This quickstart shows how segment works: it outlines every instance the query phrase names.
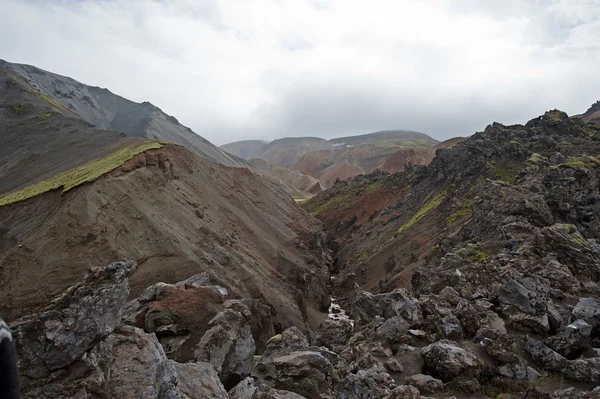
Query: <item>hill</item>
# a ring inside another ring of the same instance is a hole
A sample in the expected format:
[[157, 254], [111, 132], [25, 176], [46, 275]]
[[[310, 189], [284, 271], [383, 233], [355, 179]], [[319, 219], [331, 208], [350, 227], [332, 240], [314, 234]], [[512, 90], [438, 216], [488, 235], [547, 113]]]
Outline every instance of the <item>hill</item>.
[[[67, 115], [75, 116], [82, 121], [97, 128], [121, 132], [128, 136], [167, 141], [184, 145], [193, 150], [218, 162], [232, 166], [248, 166], [242, 160], [232, 157], [228, 154], [178, 122], [176, 118], [166, 114], [159, 108], [148, 102], [136, 103], [114, 94], [106, 89], [86, 85], [69, 78], [39, 69], [33, 66], [10, 63], [0, 59], [0, 69], [5, 77], [18, 81], [22, 94], [24, 90], [33, 94]], [[18, 103], [19, 99], [13, 97], [12, 101]]]
[[312, 137], [283, 138], [267, 143], [251, 140], [228, 144], [221, 147], [232, 154], [247, 159], [243, 154], [252, 154], [251, 158], [260, 158], [274, 165], [287, 168], [318, 179], [323, 187], [330, 187], [336, 179], [344, 179], [372, 171], [376, 169], [385, 169], [386, 161], [395, 154], [397, 161], [390, 161], [389, 168], [395, 170], [404, 170], [406, 163], [425, 164], [433, 158], [437, 141], [425, 134], [417, 132], [400, 130], [390, 130], [361, 135], [344, 137], [328, 140]]
[[[583, 315], [583, 308], [595, 314], [600, 311], [600, 212], [597, 206], [600, 195], [600, 124], [570, 117], [555, 109], [522, 125], [507, 126], [497, 123], [449, 148], [439, 149], [429, 166], [413, 166], [406, 171], [393, 174], [378, 172], [339, 182], [302, 206], [326, 224], [339, 248], [334, 289], [366, 332], [370, 322], [377, 324], [374, 313], [387, 320], [373, 331], [375, 335], [384, 333], [398, 314], [412, 328], [419, 326], [426, 338], [420, 353], [427, 372], [453, 386], [467, 377], [461, 372], [449, 375], [441, 359], [452, 359], [447, 350], [470, 354], [481, 364], [473, 369], [480, 390], [490, 397], [496, 392], [537, 392], [544, 396], [553, 391], [553, 384], [564, 379], [570, 387], [584, 390], [600, 381], [597, 373], [583, 371], [584, 366], [595, 368], [599, 360], [593, 341], [600, 332], [598, 323]], [[581, 339], [563, 346], [574, 324], [589, 325]], [[390, 339], [394, 342], [415, 342], [413, 333]], [[410, 351], [402, 351], [399, 357], [403, 363], [414, 361]], [[384, 301], [395, 303], [399, 310], [393, 311]]]

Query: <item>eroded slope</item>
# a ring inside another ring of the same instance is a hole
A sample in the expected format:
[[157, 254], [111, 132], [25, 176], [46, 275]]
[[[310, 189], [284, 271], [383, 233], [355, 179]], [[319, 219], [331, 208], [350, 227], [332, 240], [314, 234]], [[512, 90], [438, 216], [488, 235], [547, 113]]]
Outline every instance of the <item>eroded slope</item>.
[[179, 146], [168, 145], [161, 149], [151, 150], [137, 156], [107, 176], [67, 192], [53, 191], [16, 204], [0, 207], [1, 240], [0, 251], [1, 313], [10, 319], [45, 307], [53, 297], [80, 279], [90, 266], [106, 264], [117, 259], [132, 259], [139, 265], [132, 278], [132, 292], [135, 296], [144, 288], [159, 281], [176, 282], [203, 271], [209, 272], [213, 281], [229, 289], [232, 296], [262, 299], [271, 306], [279, 329], [292, 325], [306, 326], [319, 318], [318, 311], [326, 310], [329, 300], [327, 290], [329, 258], [320, 223], [303, 212], [283, 190], [245, 169], [227, 167], [210, 161]]

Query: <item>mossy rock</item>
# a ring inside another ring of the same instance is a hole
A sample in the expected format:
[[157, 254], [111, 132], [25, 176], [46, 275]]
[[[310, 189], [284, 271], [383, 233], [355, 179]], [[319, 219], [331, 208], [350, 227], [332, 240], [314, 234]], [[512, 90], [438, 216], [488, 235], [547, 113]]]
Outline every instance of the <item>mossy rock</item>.
[[481, 243], [471, 244], [466, 247], [460, 249], [457, 253], [461, 257], [470, 261], [474, 263], [482, 263], [486, 261], [489, 255]]

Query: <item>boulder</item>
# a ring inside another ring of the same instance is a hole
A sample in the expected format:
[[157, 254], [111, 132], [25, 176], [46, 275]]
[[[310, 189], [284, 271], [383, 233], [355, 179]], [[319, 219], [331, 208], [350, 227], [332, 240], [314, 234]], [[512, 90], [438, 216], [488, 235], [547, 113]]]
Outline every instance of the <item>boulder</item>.
[[563, 372], [566, 376], [573, 380], [584, 382], [599, 384], [600, 382], [600, 357], [596, 357], [592, 358], [583, 358], [569, 361]]
[[228, 399], [229, 397], [222, 384], [216, 372], [211, 364], [203, 362], [189, 363], [179, 363], [172, 360], [168, 362], [175, 368], [178, 379], [179, 399]]
[[460, 295], [454, 288], [447, 286], [442, 290], [440, 291], [439, 295], [441, 298], [445, 300], [453, 306], [457, 306], [461, 299]]
[[257, 388], [254, 383], [254, 379], [251, 377], [247, 377], [236, 385], [236, 386], [229, 391], [228, 394], [229, 399], [241, 399], [252, 398], [256, 392]]
[[395, 316], [388, 319], [375, 329], [375, 338], [390, 346], [396, 343], [404, 343], [408, 342], [408, 337], [406, 336], [410, 328], [410, 324], [400, 316]]
[[417, 388], [420, 392], [425, 393], [434, 393], [443, 390], [443, 382], [429, 375], [421, 374], [417, 374], [405, 378], [405, 384], [413, 386]]
[[579, 319], [568, 325], [558, 334], [545, 340], [545, 344], [568, 359], [576, 359], [589, 345], [591, 338], [592, 327], [584, 320]]
[[115, 262], [103, 268], [92, 268], [80, 283], [70, 288], [60, 297], [54, 301], [49, 310], [16, 321], [11, 325], [25, 388], [29, 379], [37, 379], [45, 376], [55, 370], [66, 367], [78, 360], [95, 345], [110, 335], [120, 323], [127, 297], [129, 293], [128, 276], [134, 268], [133, 262]]
[[501, 287], [496, 298], [501, 305], [502, 314], [509, 322], [513, 328], [523, 331], [532, 331], [539, 334], [546, 334], [550, 329], [550, 325], [548, 317], [548, 306], [550, 286], [548, 280], [538, 276], [532, 277], [524, 277], [517, 279], [507, 279]]
[[597, 299], [591, 298], [581, 298], [578, 302], [573, 309], [572, 313], [574, 320], [582, 320], [591, 326], [594, 331], [600, 329], [600, 303]]
[[49, 399], [83, 398], [106, 399], [127, 399], [134, 397], [153, 399], [178, 399], [178, 379], [176, 370], [167, 358], [161, 346], [154, 335], [147, 334], [140, 329], [129, 326], [122, 326], [96, 345], [80, 359], [66, 368], [58, 370], [50, 378], [32, 381], [22, 389], [22, 398]]
[[[392, 397], [396, 398], [398, 396], [392, 396], [392, 390], [396, 388], [394, 381], [390, 375], [384, 372], [369, 369], [367, 370], [360, 370], [355, 374], [350, 373], [338, 384], [336, 391], [336, 398], [360, 399], [381, 398]], [[401, 396], [407, 398], [416, 399], [420, 396], [418, 392], [415, 388], [416, 393], [416, 397], [408, 396]]]
[[388, 371], [396, 373], [397, 372], [401, 372], [405, 371], [401, 363], [395, 358], [390, 358], [385, 361], [385, 366]]
[[352, 312], [354, 319], [360, 324], [366, 324], [372, 321], [378, 316], [388, 319], [398, 315], [411, 323], [418, 323], [422, 318], [422, 313], [417, 301], [409, 296], [404, 289], [398, 289], [391, 292], [374, 295], [368, 292], [360, 290], [357, 294], [353, 307]]
[[305, 397], [293, 392], [275, 389], [269, 387], [265, 385], [256, 385], [254, 381], [250, 376], [242, 381], [232, 389], [229, 392], [229, 399], [306, 399]]
[[343, 346], [347, 344], [353, 333], [354, 329], [352, 323], [348, 320], [338, 320], [326, 319], [319, 325], [315, 333], [315, 338], [313, 342], [314, 346], [323, 346], [331, 350], [338, 352], [342, 349]]
[[477, 356], [469, 350], [459, 347], [457, 343], [449, 340], [441, 340], [425, 347], [420, 351], [425, 363], [425, 368], [433, 376], [440, 379], [445, 383], [459, 376], [473, 376], [477, 374], [479, 365]]
[[536, 370], [531, 367], [529, 367], [525, 361], [523, 361], [516, 363], [508, 363], [503, 365], [498, 368], [498, 373], [502, 376], [506, 378], [517, 380], [523, 380], [534, 381], [538, 379], [540, 375]]
[[305, 349], [309, 347], [309, 343], [305, 335], [296, 327], [290, 327], [281, 333], [272, 337], [267, 341], [266, 348], [263, 354], [263, 358], [266, 358], [284, 354], [299, 350]]
[[463, 340], [463, 330], [460, 321], [453, 313], [451, 309], [443, 308], [437, 308], [433, 314], [426, 316], [425, 324], [430, 332], [441, 338], [445, 338], [459, 340]]
[[305, 350], [303, 351], [294, 351], [288, 354], [264, 358], [256, 365], [255, 372], [256, 376], [262, 381], [273, 388], [286, 390], [294, 392], [309, 398], [318, 398], [330, 394], [335, 377], [332, 363], [320, 351]]
[[[253, 358], [255, 351], [255, 346], [250, 326], [242, 313], [230, 309], [226, 309], [214, 317], [209, 323], [210, 329], [205, 333], [195, 349], [196, 360], [208, 362], [216, 369], [225, 388], [231, 388], [239, 382], [250, 375], [253, 365]], [[249, 311], [245, 309], [244, 314], [249, 315]]]
[[526, 349], [532, 357], [536, 364], [542, 366], [545, 370], [558, 372], [563, 370], [568, 365], [568, 360], [556, 352], [539, 341], [531, 338], [526, 339]]
[[154, 335], [145, 333], [139, 329], [127, 326], [123, 326], [96, 347], [83, 362], [87, 362], [96, 368], [92, 375], [98, 376], [98, 380], [86, 384], [90, 389], [89, 396], [94, 397], [102, 397], [118, 399], [127, 399], [133, 397], [164, 399], [178, 398], [178, 379], [176, 370], [166, 357], [162, 347]]

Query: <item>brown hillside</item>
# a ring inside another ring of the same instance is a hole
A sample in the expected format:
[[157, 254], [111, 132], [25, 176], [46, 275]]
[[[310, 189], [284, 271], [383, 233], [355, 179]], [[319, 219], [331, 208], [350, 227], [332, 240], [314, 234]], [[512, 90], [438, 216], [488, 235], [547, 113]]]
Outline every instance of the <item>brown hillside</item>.
[[214, 283], [227, 287], [233, 297], [265, 298], [277, 316], [278, 330], [293, 325], [304, 325], [309, 316], [328, 307], [326, 254], [322, 251], [321, 224], [301, 210], [283, 190], [245, 169], [227, 167], [208, 160], [182, 147], [169, 145], [161, 149], [140, 154], [109, 175], [94, 182], [76, 188], [62, 195], [56, 190], [22, 202], [0, 207], [1, 238], [0, 243], [0, 314], [10, 319], [41, 309], [55, 296], [81, 279], [90, 266], [100, 266], [119, 259], [133, 259], [139, 264], [132, 278], [132, 294], [137, 295], [146, 287], [159, 281], [176, 282], [203, 271], [208, 271]]

